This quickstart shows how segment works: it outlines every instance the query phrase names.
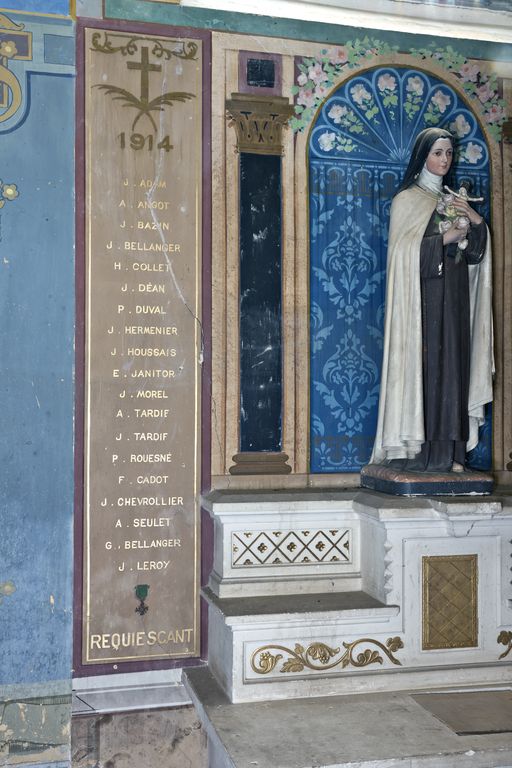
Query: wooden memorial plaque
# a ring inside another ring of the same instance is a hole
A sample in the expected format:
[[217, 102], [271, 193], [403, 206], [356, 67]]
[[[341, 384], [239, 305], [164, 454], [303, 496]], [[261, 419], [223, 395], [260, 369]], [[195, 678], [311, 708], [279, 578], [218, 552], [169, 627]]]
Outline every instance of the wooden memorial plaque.
[[201, 325], [200, 320], [202, 106], [202, 40], [135, 34], [117, 30], [85, 29], [86, 64], [86, 284], [84, 558], [83, 664], [198, 656], [199, 650], [199, 474]]

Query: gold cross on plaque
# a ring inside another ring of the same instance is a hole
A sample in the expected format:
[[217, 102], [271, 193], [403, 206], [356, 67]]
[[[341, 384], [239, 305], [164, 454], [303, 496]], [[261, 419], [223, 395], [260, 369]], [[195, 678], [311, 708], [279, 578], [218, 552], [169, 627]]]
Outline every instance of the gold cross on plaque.
[[157, 72], [161, 71], [161, 65], [149, 64], [149, 51], [148, 47], [141, 47], [141, 62], [127, 62], [127, 69], [140, 70], [141, 74], [141, 88], [140, 95], [141, 101], [148, 102], [149, 100], [149, 72]]

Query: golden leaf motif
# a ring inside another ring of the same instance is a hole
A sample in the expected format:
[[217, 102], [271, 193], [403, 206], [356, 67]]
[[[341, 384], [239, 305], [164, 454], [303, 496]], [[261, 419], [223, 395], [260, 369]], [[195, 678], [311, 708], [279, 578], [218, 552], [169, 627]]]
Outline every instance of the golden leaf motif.
[[355, 662], [352, 662], [357, 666], [365, 666], [374, 663], [378, 663], [382, 664], [383, 660], [378, 651], [369, 649], [367, 649], [357, 655]]
[[404, 646], [403, 642], [400, 637], [396, 636], [397, 637], [390, 638], [386, 641], [386, 645], [389, 651], [393, 653], [403, 648]]
[[281, 673], [294, 672], [299, 672], [303, 671], [304, 667], [304, 662], [294, 658], [291, 658], [284, 662], [281, 669]]
[[308, 655], [312, 658], [319, 661], [323, 664], [327, 664], [331, 658], [332, 658], [339, 652], [339, 648], [334, 649], [321, 642], [317, 642], [309, 646], [308, 651]]
[[362, 638], [351, 643], [343, 642], [344, 652], [341, 656], [335, 658], [340, 652], [340, 647], [333, 648], [322, 642], [311, 643], [306, 650], [300, 643], [296, 643], [294, 650], [281, 645], [269, 645], [256, 650], [251, 657], [251, 668], [259, 674], [265, 674], [274, 670], [277, 664], [284, 656], [280, 653], [272, 654], [269, 650], [278, 651], [288, 654], [288, 658], [284, 661], [279, 672], [284, 673], [294, 673], [301, 672], [306, 668], [312, 671], [321, 671], [330, 670], [338, 666], [343, 669], [350, 665], [360, 668], [374, 663], [383, 664], [384, 660], [379, 651], [371, 648], [365, 648], [355, 658], [353, 654], [357, 646], [365, 645], [373, 645], [378, 647], [393, 664], [401, 665], [400, 661], [393, 656], [393, 652], [404, 647], [402, 641], [398, 636], [386, 639], [386, 645], [377, 640], [369, 638]]
[[267, 651], [261, 653], [258, 661], [258, 668], [255, 668], [254, 663], [254, 655], [253, 658], [253, 669], [261, 674], [265, 674], [271, 672], [276, 666], [279, 660], [282, 659], [282, 655], [278, 654], [274, 655]]
[[504, 658], [509, 654], [512, 649], [512, 631], [502, 630], [498, 636], [497, 642], [503, 645], [508, 646], [506, 650], [498, 657], [500, 660]]

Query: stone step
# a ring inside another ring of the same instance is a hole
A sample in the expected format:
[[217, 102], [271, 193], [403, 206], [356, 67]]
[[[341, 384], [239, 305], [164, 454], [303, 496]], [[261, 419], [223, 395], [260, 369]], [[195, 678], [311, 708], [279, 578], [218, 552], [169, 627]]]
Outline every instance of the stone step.
[[[209, 607], [209, 666], [232, 701], [290, 695], [290, 685], [294, 695], [301, 695], [300, 688], [311, 688], [311, 675], [333, 674], [353, 665], [365, 666], [369, 664], [399, 663], [393, 651], [401, 648], [401, 624], [398, 605], [387, 606], [363, 591], [351, 592], [239, 598], [219, 598], [208, 588], [202, 591]], [[357, 659], [359, 653], [367, 653], [371, 656], [360, 664]]]
[[[428, 693], [454, 695], [441, 685], [433, 691], [424, 690], [421, 694], [398, 692], [329, 696], [236, 704], [230, 702], [208, 668], [189, 668], [184, 675], [187, 688], [208, 736], [210, 768], [395, 768], [509, 768], [512, 764], [512, 732], [475, 733], [481, 724], [481, 730], [500, 727], [489, 715], [489, 703], [496, 693], [495, 709], [508, 719], [503, 707], [512, 707], [512, 693], [497, 685], [492, 693], [488, 689], [484, 694], [470, 686], [462, 689], [461, 702], [458, 707], [459, 721], [464, 722], [464, 709], [469, 715], [473, 733], [461, 732], [455, 723], [451, 726], [427, 707]], [[455, 708], [449, 700], [445, 709]]]

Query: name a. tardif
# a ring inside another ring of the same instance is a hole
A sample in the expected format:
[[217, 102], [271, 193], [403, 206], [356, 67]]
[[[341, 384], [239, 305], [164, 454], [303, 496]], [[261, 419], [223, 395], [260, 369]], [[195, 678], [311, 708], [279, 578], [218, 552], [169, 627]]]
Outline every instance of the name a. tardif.
[[175, 336], [179, 335], [176, 326], [140, 326], [130, 325], [132, 326], [125, 325], [124, 331], [126, 335], [152, 335]]
[[176, 357], [176, 349], [172, 348], [160, 348], [132, 347], [127, 349], [127, 357]]
[[179, 496], [164, 496], [158, 497], [118, 497], [117, 504], [120, 507], [146, 507], [150, 506], [155, 507], [166, 507], [183, 505], [183, 497]]
[[177, 253], [181, 251], [181, 245], [178, 243], [151, 243], [135, 241], [124, 241], [124, 250], [128, 251], [147, 252]]
[[124, 544], [124, 548], [128, 550], [141, 549], [164, 548], [168, 548], [181, 547], [181, 539], [153, 539], [151, 540], [125, 540]]
[[146, 631], [114, 633], [90, 634], [90, 650], [96, 649], [100, 650], [107, 649], [119, 650], [121, 648], [152, 646], [157, 644], [161, 646], [172, 644], [190, 643], [193, 637], [193, 628], [183, 628], [179, 629], [151, 630]]
[[139, 408], [134, 408], [134, 411], [136, 418], [166, 418], [169, 416], [170, 410], [169, 408], [154, 408], [156, 409], [146, 408], [143, 409]]
[[130, 463], [172, 463], [172, 452], [170, 453], [156, 454], [130, 454]]

